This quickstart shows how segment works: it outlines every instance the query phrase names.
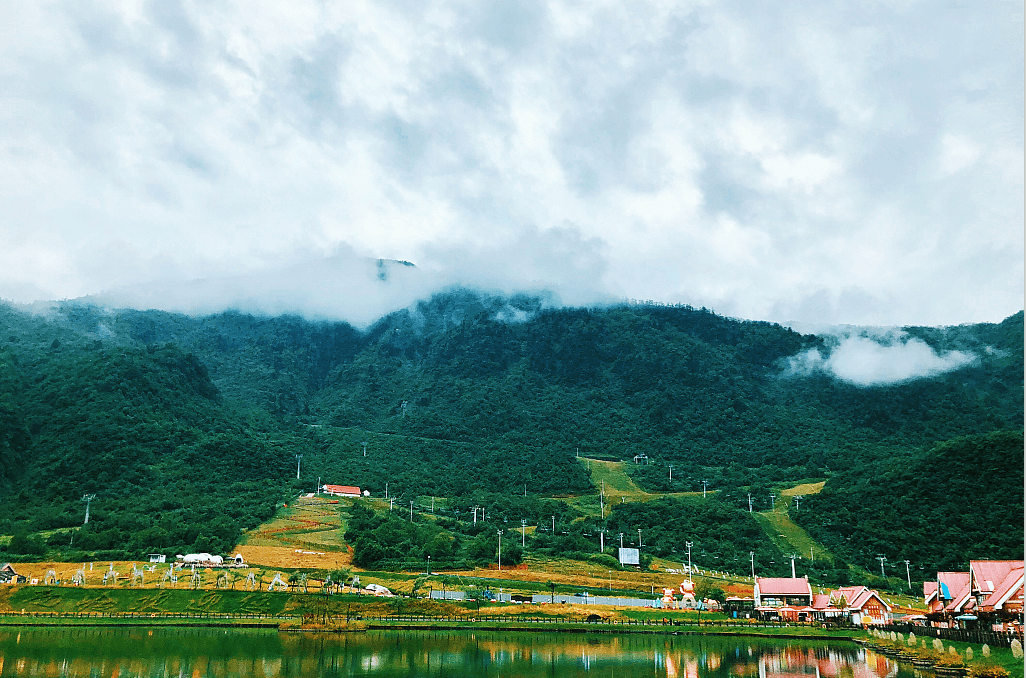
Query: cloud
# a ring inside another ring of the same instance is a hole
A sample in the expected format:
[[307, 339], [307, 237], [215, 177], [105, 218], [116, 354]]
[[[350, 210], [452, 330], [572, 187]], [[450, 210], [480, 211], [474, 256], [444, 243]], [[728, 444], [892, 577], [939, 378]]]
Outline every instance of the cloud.
[[959, 351], [937, 352], [922, 340], [894, 331], [872, 335], [850, 335], [834, 338], [834, 344], [825, 354], [818, 349], [811, 349], [789, 359], [785, 372], [786, 376], [797, 377], [821, 373], [861, 387], [883, 386], [937, 376], [976, 362], [978, 358], [975, 354]]
[[[0, 20], [7, 29], [0, 54], [0, 297], [23, 301], [162, 287], [165, 299], [207, 308], [244, 296], [263, 308], [363, 309], [357, 301], [331, 303], [305, 267], [338, 277], [336, 257], [409, 260], [441, 283], [456, 280], [497, 288], [548, 283], [561, 298], [586, 303], [618, 296], [690, 303], [747, 318], [883, 324], [948, 324], [999, 319], [1021, 308], [1023, 287], [1022, 5], [1001, 2], [978, 6], [926, 3], [660, 3], [475, 3], [459, 0], [332, 5], [306, 0], [284, 3], [117, 3], [15, 0], [0, 7]], [[366, 290], [384, 308], [406, 294]]]

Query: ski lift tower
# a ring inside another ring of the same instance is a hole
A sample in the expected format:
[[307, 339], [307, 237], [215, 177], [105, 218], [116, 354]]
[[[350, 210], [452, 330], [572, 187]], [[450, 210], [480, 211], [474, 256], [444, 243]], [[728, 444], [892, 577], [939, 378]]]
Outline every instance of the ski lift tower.
[[86, 504], [86, 508], [84, 522], [83, 524], [88, 524], [89, 520], [89, 510], [91, 501], [96, 498], [96, 494], [86, 494], [88, 495], [83, 495], [82, 499]]

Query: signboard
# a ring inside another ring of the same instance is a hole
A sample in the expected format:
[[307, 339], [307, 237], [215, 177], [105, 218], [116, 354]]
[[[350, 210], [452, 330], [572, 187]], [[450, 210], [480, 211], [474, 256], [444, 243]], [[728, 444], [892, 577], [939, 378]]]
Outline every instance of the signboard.
[[621, 565], [640, 565], [639, 549], [635, 548], [619, 548], [619, 560]]

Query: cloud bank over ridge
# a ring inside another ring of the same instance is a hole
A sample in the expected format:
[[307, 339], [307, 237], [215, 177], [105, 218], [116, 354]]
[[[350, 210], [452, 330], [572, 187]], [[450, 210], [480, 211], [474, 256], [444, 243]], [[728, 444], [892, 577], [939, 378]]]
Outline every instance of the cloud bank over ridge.
[[922, 340], [898, 331], [884, 333], [850, 334], [831, 338], [834, 343], [825, 356], [819, 349], [811, 349], [789, 359], [785, 374], [791, 378], [821, 373], [861, 387], [882, 386], [937, 376], [976, 362], [979, 358], [971, 353], [960, 351], [937, 352]]
[[547, 288], [572, 304], [627, 297], [705, 306], [735, 317], [857, 324], [948, 324], [1000, 319], [1021, 308], [1023, 287], [1023, 25], [1021, 4], [891, 3], [632, 3], [506, 2], [357, 3], [117, 2], [15, 0], [0, 7], [6, 37], [0, 48], [0, 297], [24, 302], [107, 292], [161, 307], [209, 308], [239, 297], [254, 307], [321, 314], [381, 313], [403, 304], [420, 281], [361, 289], [358, 260], [395, 259], [417, 263], [425, 291], [458, 282], [488, 289]]

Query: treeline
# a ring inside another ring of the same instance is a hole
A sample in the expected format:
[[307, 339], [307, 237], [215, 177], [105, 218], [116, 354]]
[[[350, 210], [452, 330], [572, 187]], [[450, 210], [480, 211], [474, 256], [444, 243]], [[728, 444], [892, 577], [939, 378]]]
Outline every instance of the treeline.
[[[290, 459], [282, 455], [281, 446], [303, 450], [308, 441], [292, 432], [279, 430], [270, 419], [240, 414], [228, 408], [198, 358], [171, 345], [130, 348], [72, 336], [52, 338], [52, 328], [21, 317], [16, 325], [9, 319], [7, 342], [0, 349], [0, 413], [3, 418], [0, 476], [0, 534], [13, 535], [2, 556], [9, 559], [37, 558], [54, 549], [67, 559], [141, 557], [150, 552], [172, 555], [187, 551], [228, 552], [243, 532], [273, 515], [276, 504], [294, 492], [287, 479]], [[87, 497], [91, 497], [88, 524], [84, 524]]]

